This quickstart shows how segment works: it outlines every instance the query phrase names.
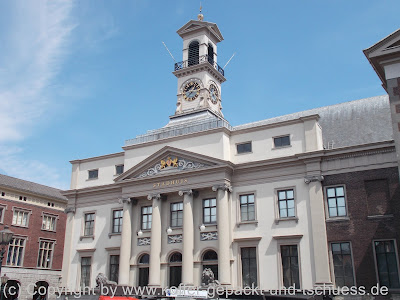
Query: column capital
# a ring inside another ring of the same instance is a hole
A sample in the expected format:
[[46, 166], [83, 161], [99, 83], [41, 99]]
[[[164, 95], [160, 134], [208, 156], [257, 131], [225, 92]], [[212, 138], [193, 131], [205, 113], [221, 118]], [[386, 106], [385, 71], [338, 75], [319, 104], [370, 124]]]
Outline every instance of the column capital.
[[156, 200], [161, 200], [161, 194], [149, 194], [147, 197], [147, 198], [149, 201]]
[[304, 181], [307, 185], [308, 184], [312, 182], [322, 182], [324, 179], [325, 178], [321, 175], [308, 175], [304, 177]]
[[190, 189], [188, 190], [180, 190], [178, 193], [179, 196], [182, 196], [186, 194], [190, 196], [193, 195], [194, 191]]
[[118, 201], [119, 204], [126, 204], [124, 203], [129, 204], [131, 203], [131, 198], [119, 198]]
[[233, 190], [231, 185], [229, 184], [221, 184], [223, 185], [218, 185], [212, 186], [212, 190], [215, 192], [219, 190], [223, 190], [225, 191], [232, 192], [232, 190]]
[[65, 207], [64, 213], [68, 214], [69, 213], [75, 214], [75, 210], [76, 211], [74, 207], [67, 207], [66, 209]]

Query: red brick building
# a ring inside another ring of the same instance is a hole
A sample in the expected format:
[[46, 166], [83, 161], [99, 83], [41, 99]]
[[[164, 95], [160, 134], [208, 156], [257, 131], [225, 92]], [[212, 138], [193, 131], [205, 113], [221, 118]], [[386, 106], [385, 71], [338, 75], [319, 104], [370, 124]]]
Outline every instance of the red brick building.
[[[4, 256], [1, 275], [6, 274], [9, 278], [9, 284], [19, 287], [19, 299], [33, 299], [35, 287], [44, 286], [58, 287], [61, 274], [63, 251], [65, 234], [66, 216], [64, 212], [66, 205], [66, 200], [57, 189], [7, 176], [0, 174], [0, 224], [8, 225], [14, 236]], [[49, 294], [50, 299], [56, 297]]]

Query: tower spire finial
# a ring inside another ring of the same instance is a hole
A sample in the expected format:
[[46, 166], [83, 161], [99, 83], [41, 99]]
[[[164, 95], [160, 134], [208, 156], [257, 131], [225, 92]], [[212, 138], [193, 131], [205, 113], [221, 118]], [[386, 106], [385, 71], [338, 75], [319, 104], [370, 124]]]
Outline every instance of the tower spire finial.
[[204, 17], [202, 13], [201, 14], [202, 10], [202, 6], [200, 1], [200, 13], [198, 15], [198, 19], [199, 21], [203, 21]]

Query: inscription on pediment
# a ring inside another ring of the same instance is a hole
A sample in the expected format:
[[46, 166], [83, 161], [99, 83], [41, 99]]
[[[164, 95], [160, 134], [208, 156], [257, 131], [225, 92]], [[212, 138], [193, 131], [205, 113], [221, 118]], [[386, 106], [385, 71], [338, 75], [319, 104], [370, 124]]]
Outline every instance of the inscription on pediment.
[[198, 162], [187, 160], [183, 158], [180, 158], [172, 156], [169, 156], [164, 159], [161, 159], [159, 163], [152, 167], [148, 169], [144, 172], [139, 175], [138, 178], [143, 178], [160, 174], [166, 172], [164, 173], [180, 170], [185, 170], [196, 169], [208, 166], [206, 164]]

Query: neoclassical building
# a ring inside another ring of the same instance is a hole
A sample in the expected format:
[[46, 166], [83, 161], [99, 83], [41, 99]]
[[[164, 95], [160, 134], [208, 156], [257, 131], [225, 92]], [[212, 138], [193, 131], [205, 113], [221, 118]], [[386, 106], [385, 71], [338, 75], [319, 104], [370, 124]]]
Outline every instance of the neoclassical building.
[[[167, 287], [182, 284], [201, 286], [203, 269], [210, 268], [221, 285], [237, 289], [254, 284], [264, 290], [278, 289], [291, 286], [301, 289], [312, 289], [319, 286], [340, 286], [384, 282], [389, 275], [393, 289], [398, 285], [397, 225], [392, 223], [397, 213], [392, 204], [398, 202], [398, 165], [390, 115], [391, 111], [388, 96], [378, 96], [310, 110], [238, 126], [231, 126], [222, 113], [222, 87], [226, 74], [218, 64], [217, 45], [224, 39], [217, 25], [206, 21], [199, 14], [199, 19], [190, 21], [177, 31], [183, 41], [183, 61], [175, 64], [173, 73], [177, 78], [177, 106], [167, 125], [126, 141], [122, 152], [72, 161], [71, 189], [63, 193], [68, 199], [66, 236], [63, 261], [62, 284], [74, 290], [82, 286], [94, 287], [97, 274], [102, 273], [120, 285]], [[364, 230], [366, 221], [373, 223], [372, 228], [388, 225], [389, 231], [369, 232], [365, 242], [371, 251], [368, 267], [356, 252], [364, 247], [357, 239], [357, 230]], [[389, 259], [394, 265], [384, 265], [382, 257]], [[356, 215], [367, 206], [369, 210], [363, 215]], [[365, 279], [365, 267], [371, 275]]]

